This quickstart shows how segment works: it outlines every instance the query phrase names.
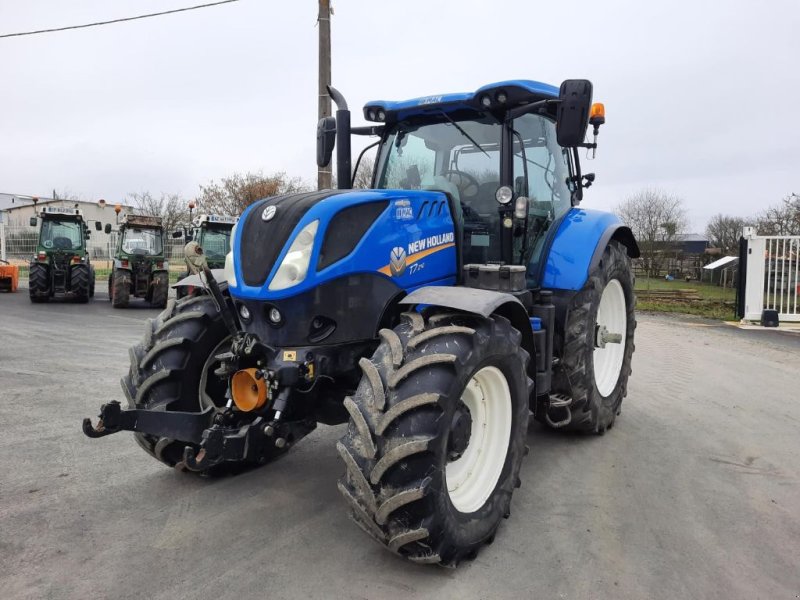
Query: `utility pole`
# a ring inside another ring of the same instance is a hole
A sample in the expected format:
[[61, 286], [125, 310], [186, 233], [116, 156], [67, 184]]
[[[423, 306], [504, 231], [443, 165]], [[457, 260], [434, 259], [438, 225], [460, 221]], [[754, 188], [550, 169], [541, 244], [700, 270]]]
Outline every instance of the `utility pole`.
[[[331, 50], [330, 17], [331, 13], [330, 0], [319, 0], [318, 26], [319, 30], [319, 57], [318, 104], [318, 119], [331, 116], [331, 100], [328, 94], [327, 88], [331, 83]], [[327, 167], [318, 167], [318, 189], [328, 189], [332, 187], [332, 174], [330, 163]]]

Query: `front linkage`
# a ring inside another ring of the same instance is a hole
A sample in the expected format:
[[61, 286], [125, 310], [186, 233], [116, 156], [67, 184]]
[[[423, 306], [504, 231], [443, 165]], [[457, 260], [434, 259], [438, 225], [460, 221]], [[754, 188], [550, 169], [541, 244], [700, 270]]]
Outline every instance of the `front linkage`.
[[[309, 367], [303, 363], [285, 362], [279, 359], [277, 350], [260, 342], [255, 336], [238, 330], [234, 316], [207, 264], [201, 260], [196, 266], [206, 280], [206, 287], [232, 338], [231, 349], [215, 357], [221, 365], [213, 372], [216, 376], [229, 381], [226, 397], [228, 401], [224, 408], [207, 407], [200, 412], [163, 411], [140, 408], [124, 408], [116, 401], [102, 405], [97, 426], [93, 426], [89, 418], [83, 420], [83, 431], [89, 438], [97, 438], [123, 431], [129, 431], [187, 443], [183, 451], [182, 460], [175, 467], [196, 471], [205, 471], [224, 462], [264, 464], [269, 456], [302, 438], [316, 428], [316, 421], [312, 419], [285, 421], [281, 419], [293, 387], [300, 381], [308, 378]], [[231, 384], [251, 387], [254, 395], [263, 390], [262, 395], [274, 413], [271, 419], [261, 416], [243, 422], [232, 406]], [[256, 368], [240, 369], [242, 364], [256, 364]], [[187, 252], [196, 250], [194, 244]]]

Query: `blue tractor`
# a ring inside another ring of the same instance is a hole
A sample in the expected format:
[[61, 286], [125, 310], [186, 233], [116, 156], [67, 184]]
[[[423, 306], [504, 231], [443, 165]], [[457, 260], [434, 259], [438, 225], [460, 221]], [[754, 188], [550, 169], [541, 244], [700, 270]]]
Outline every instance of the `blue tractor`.
[[[550, 427], [602, 434], [613, 425], [626, 391], [634, 345], [634, 293], [630, 259], [640, 253], [631, 231], [612, 215], [578, 207], [595, 175], [581, 173], [579, 150], [595, 151], [598, 128], [604, 121], [602, 105], [593, 105], [590, 81], [566, 80], [560, 88], [520, 79], [487, 85], [474, 92], [432, 96], [399, 102], [371, 101], [363, 110], [368, 126], [352, 127], [345, 100], [334, 88], [329, 91], [339, 110], [318, 124], [317, 163], [329, 165], [335, 148], [339, 189], [283, 195], [256, 201], [240, 216], [224, 270], [209, 270], [200, 245], [188, 244], [187, 259], [197, 273], [178, 284], [196, 289], [147, 322], [144, 340], [131, 349], [131, 365], [121, 384], [129, 405], [104, 404], [97, 427], [86, 418], [83, 431], [92, 438], [132, 430], [143, 449], [161, 462], [183, 470], [210, 473], [264, 463], [285, 452], [319, 424], [349, 424], [337, 446], [345, 470], [338, 486], [356, 523], [376, 541], [414, 562], [456, 565], [493, 540], [502, 519], [508, 517], [526, 447], [530, 416]], [[378, 136], [373, 190], [351, 190], [351, 135]], [[588, 125], [594, 127], [594, 142], [585, 142]]]

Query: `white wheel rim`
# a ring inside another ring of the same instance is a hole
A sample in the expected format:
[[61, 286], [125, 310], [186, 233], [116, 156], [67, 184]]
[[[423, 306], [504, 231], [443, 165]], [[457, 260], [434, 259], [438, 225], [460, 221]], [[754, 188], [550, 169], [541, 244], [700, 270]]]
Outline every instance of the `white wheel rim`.
[[597, 347], [596, 339], [593, 356], [595, 384], [599, 393], [604, 397], [608, 397], [614, 390], [618, 382], [623, 362], [626, 342], [627, 310], [625, 295], [621, 283], [616, 279], [611, 279], [603, 290], [597, 313], [596, 323], [597, 327], [606, 329], [609, 333], [622, 335], [622, 343], [608, 343], [603, 347]]
[[462, 394], [461, 399], [468, 409], [472, 420], [470, 437], [467, 447], [458, 459], [446, 464], [445, 475], [448, 492], [452, 504], [459, 512], [466, 513], [474, 512], [482, 507], [493, 491], [502, 472], [507, 456], [511, 430], [512, 408], [510, 389], [505, 376], [497, 367], [483, 367], [472, 377]]

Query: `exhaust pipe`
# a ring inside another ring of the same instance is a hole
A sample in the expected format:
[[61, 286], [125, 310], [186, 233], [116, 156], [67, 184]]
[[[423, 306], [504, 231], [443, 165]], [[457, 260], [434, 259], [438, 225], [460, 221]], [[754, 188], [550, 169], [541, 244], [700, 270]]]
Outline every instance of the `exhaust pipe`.
[[336, 113], [336, 164], [337, 189], [352, 189], [351, 156], [351, 143], [350, 112], [348, 108], [346, 100], [340, 92], [331, 86], [327, 86], [328, 91], [337, 108]]

